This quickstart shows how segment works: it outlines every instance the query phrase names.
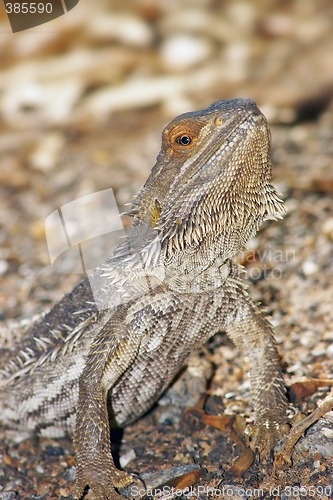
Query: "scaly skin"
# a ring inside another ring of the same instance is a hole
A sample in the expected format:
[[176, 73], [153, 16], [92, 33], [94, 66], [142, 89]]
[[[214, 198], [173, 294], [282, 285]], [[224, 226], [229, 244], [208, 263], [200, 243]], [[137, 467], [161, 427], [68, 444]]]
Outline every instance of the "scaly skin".
[[274, 447], [284, 428], [287, 404], [277, 349], [270, 325], [249, 298], [238, 267], [232, 260], [256, 232], [264, 220], [281, 216], [283, 205], [271, 183], [270, 135], [266, 120], [252, 100], [217, 101], [205, 110], [185, 114], [173, 120], [163, 131], [161, 151], [146, 183], [135, 199], [129, 212], [133, 219], [133, 227], [126, 241], [95, 274], [101, 286], [98, 300], [109, 305], [100, 312], [94, 303], [88, 280], [82, 282], [29, 330], [23, 343], [17, 349], [18, 360], [10, 362], [6, 356], [0, 395], [1, 417], [4, 424], [39, 431], [42, 435], [60, 436], [73, 430], [77, 461], [76, 499], [82, 496], [86, 484], [92, 489], [95, 500], [120, 498], [116, 490], [135, 481], [131, 475], [116, 468], [111, 455], [109, 424], [123, 426], [145, 413], [165, 390], [191, 353], [218, 331], [224, 330], [249, 359], [257, 435], [255, 445], [263, 453]]

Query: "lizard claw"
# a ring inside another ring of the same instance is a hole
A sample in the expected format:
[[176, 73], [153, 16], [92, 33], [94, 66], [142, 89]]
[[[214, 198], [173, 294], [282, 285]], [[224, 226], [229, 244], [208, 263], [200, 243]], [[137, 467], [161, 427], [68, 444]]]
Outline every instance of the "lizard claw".
[[289, 425], [285, 423], [280, 424], [271, 420], [267, 420], [258, 426], [258, 432], [254, 443], [254, 447], [256, 455], [260, 457], [265, 456], [269, 454], [272, 459], [274, 459], [274, 448], [280, 439], [286, 435], [289, 431]]
[[[112, 486], [104, 485], [96, 485], [91, 489], [93, 496], [94, 500], [107, 500], [105, 499], [112, 500], [123, 500], [124, 498], [122, 495], [118, 494]], [[79, 496], [74, 491], [74, 498], [80, 499], [83, 495]]]
[[89, 485], [93, 495], [94, 500], [119, 500], [124, 498], [124, 496], [118, 493], [115, 488], [119, 489], [128, 486], [134, 482], [139, 481], [138, 477], [135, 476], [124, 471], [115, 470], [111, 471], [103, 470], [97, 470], [93, 468], [89, 468], [84, 475], [80, 473], [79, 469], [73, 494], [74, 498], [78, 500], [82, 498], [87, 485]]
[[[140, 491], [140, 498], [147, 495], [147, 488], [145, 483], [143, 479], [138, 475], [134, 473], [128, 473], [132, 478], [132, 483], [136, 482]], [[131, 498], [133, 497], [130, 486], [128, 486], [123, 492], [125, 496], [129, 496]]]
[[130, 473], [133, 479], [133, 483], [134, 481], [137, 482], [143, 489], [144, 487], [145, 491], [147, 490], [146, 485], [144, 481], [139, 475], [134, 473]]

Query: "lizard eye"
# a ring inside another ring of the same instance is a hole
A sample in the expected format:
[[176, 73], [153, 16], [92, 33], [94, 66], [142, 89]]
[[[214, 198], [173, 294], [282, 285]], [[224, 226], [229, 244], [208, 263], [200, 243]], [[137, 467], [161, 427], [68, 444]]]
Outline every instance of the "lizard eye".
[[182, 120], [181, 122], [177, 123], [165, 128], [163, 136], [163, 145], [165, 149], [175, 154], [188, 155], [195, 149], [202, 128], [202, 124], [188, 120]]
[[176, 137], [176, 142], [181, 145], [183, 146], [187, 146], [192, 142], [192, 138], [189, 135], [183, 134]]

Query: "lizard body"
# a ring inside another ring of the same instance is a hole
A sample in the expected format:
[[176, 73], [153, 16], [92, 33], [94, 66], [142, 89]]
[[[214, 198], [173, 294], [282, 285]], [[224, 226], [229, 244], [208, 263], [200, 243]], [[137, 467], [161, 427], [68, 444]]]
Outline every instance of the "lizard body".
[[[37, 431], [43, 435], [56, 437], [73, 432], [77, 461], [76, 497], [80, 498], [86, 485], [90, 486], [96, 500], [119, 498], [116, 490], [133, 482], [133, 477], [115, 467], [110, 450], [110, 425], [124, 426], [146, 412], [165, 390], [191, 353], [216, 332], [224, 330], [250, 361], [251, 384], [257, 429], [256, 446], [261, 452], [273, 448], [280, 436], [285, 422], [287, 404], [277, 349], [270, 325], [250, 299], [238, 266], [231, 260], [257, 231], [264, 220], [279, 217], [283, 210], [283, 205], [271, 183], [270, 134], [265, 118], [252, 100], [236, 99], [214, 103], [206, 109], [178, 116], [163, 131], [161, 151], [146, 183], [133, 202], [129, 213], [133, 218], [133, 228], [112, 257], [95, 272], [100, 291], [95, 303], [88, 279], [81, 282], [50, 311], [31, 327], [10, 361], [8, 353], [2, 357], [3, 374], [0, 383], [0, 413], [2, 422], [9, 426]], [[99, 308], [99, 299], [104, 304], [108, 307]]]

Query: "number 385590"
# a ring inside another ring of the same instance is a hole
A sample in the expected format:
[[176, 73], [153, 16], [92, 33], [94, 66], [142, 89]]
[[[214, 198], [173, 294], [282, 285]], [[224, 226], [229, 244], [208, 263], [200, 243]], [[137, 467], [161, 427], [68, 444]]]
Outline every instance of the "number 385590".
[[49, 14], [52, 13], [52, 3], [47, 3], [45, 4], [41, 2], [37, 3], [24, 2], [22, 3], [17, 2], [13, 3], [7, 2], [5, 5], [7, 14], [41, 14], [45, 13]]

